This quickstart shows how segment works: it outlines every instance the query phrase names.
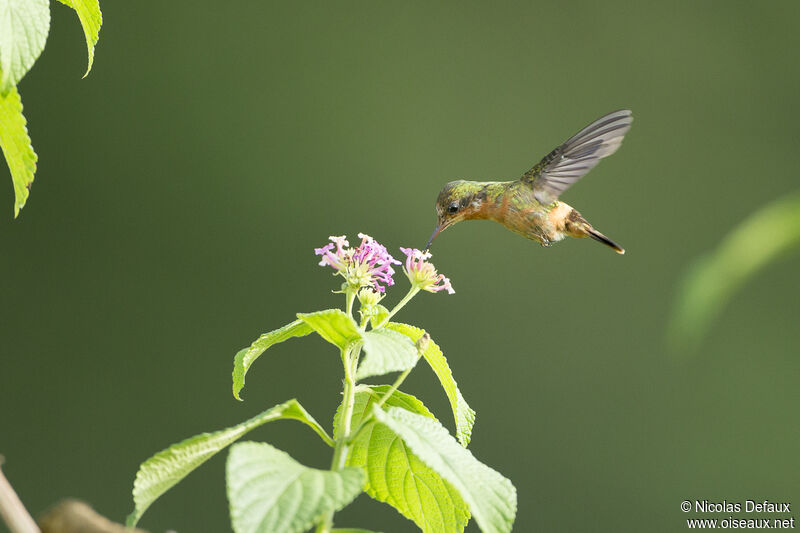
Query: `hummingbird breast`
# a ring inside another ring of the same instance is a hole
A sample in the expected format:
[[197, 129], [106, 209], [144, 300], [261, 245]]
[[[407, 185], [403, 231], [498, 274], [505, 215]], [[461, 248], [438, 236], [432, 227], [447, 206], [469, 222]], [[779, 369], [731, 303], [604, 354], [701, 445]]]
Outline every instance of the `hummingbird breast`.
[[536, 200], [532, 188], [518, 180], [507, 182], [464, 182], [475, 188], [471, 193], [462, 197], [466, 208], [463, 214], [463, 219], [486, 219], [496, 221], [515, 233], [546, 246], [563, 239], [568, 235], [574, 235], [570, 228], [577, 227], [583, 220], [579, 213], [566, 203], [558, 201], [546, 206]]
[[544, 206], [536, 200], [530, 187], [518, 181], [502, 183], [502, 190], [491, 191], [496, 194], [487, 194], [486, 199], [474, 213], [474, 218], [480, 218], [494, 220], [510, 230], [527, 238], [536, 241], [545, 246], [561, 240], [565, 237], [565, 222], [572, 208], [560, 202], [550, 206]]

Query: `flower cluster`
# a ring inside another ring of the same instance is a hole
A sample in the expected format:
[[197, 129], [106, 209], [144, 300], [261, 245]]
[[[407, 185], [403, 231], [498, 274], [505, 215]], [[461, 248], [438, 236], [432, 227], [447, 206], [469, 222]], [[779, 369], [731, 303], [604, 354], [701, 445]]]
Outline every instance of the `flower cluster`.
[[409, 279], [412, 285], [428, 292], [437, 292], [445, 289], [449, 294], [455, 294], [449, 279], [442, 274], [438, 274], [433, 264], [427, 261], [432, 256], [428, 251], [423, 252], [417, 249], [404, 248], [400, 248], [403, 253], [407, 256], [404, 268], [403, 270]]
[[394, 284], [393, 278], [394, 270], [391, 265], [397, 265], [402, 264], [390, 255], [385, 247], [366, 234], [359, 233], [358, 236], [363, 240], [357, 248], [351, 248], [345, 236], [330, 236], [332, 242], [321, 248], [314, 249], [316, 254], [322, 256], [320, 266], [330, 266], [345, 278], [345, 282], [351, 287], [356, 288], [371, 286], [377, 291], [381, 293], [385, 292], [385, 286], [390, 286]]
[[[351, 247], [345, 236], [330, 236], [331, 243], [315, 250], [316, 255], [322, 256], [319, 266], [329, 266], [345, 278], [345, 284], [353, 290], [363, 289], [357, 294], [363, 306], [374, 307], [380, 302], [387, 286], [394, 285], [393, 276], [395, 272], [392, 266], [402, 264], [389, 254], [385, 247], [366, 234], [358, 233], [362, 241], [358, 247]], [[454, 294], [450, 280], [437, 272], [433, 264], [427, 261], [431, 258], [431, 253], [409, 248], [399, 248], [407, 257], [403, 270], [414, 288], [431, 292], [445, 290], [450, 294]]]

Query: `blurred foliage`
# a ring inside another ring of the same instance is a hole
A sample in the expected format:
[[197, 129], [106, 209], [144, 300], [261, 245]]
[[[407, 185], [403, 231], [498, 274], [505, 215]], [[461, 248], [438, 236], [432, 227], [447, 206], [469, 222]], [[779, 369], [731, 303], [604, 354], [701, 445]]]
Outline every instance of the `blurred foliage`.
[[800, 192], [796, 192], [762, 207], [749, 216], [726, 235], [716, 249], [698, 258], [686, 273], [679, 289], [669, 330], [669, 339], [675, 349], [682, 350], [697, 348], [711, 323], [738, 289], [751, 280], [767, 266], [800, 244]]

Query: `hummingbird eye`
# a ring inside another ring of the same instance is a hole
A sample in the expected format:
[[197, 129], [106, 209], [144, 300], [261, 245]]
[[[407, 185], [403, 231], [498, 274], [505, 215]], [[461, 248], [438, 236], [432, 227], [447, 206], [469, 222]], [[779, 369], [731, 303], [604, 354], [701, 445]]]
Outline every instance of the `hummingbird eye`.
[[448, 213], [450, 214], [454, 214], [458, 212], [459, 208], [459, 206], [458, 202], [454, 202], [449, 205], [448, 209]]

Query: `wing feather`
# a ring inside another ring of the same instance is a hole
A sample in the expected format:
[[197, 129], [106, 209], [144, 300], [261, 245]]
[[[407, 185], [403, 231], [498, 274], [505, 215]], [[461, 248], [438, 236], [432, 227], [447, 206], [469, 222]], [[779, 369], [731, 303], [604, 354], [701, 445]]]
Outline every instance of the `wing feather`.
[[598, 164], [601, 159], [614, 153], [620, 146], [624, 136], [630, 128], [633, 119], [631, 110], [619, 110], [599, 118], [588, 125], [547, 155], [534, 167], [523, 176], [522, 180], [532, 184], [535, 198], [542, 204], [547, 205], [558, 199], [559, 195], [571, 186]]

